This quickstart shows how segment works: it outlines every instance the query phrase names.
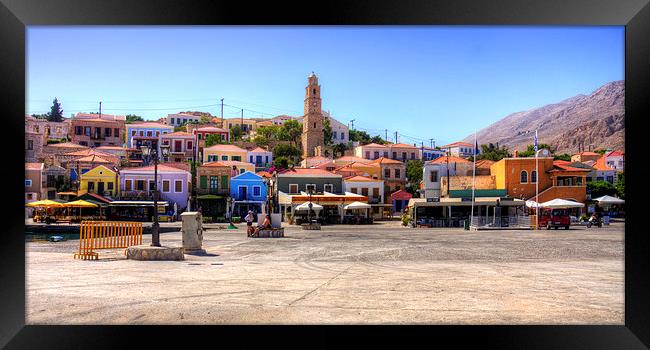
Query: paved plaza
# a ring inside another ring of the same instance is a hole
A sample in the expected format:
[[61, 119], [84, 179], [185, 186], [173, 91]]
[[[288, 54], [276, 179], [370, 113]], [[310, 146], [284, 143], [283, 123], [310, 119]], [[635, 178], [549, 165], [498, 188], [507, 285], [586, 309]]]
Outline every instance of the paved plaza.
[[[617, 223], [601, 228], [573, 227], [569, 230], [543, 230], [465, 231], [461, 229], [417, 229], [401, 227], [397, 221], [366, 226], [323, 226], [322, 231], [304, 231], [295, 226], [286, 227], [285, 238], [247, 238], [243, 225], [237, 230], [208, 229], [203, 236], [207, 256], [186, 255], [186, 261], [134, 261], [124, 259], [124, 249], [101, 251], [99, 261], [73, 260], [79, 241], [26, 242], [27, 324], [409, 324], [624, 324], [624, 223]], [[181, 233], [161, 233], [163, 245], [181, 246]], [[150, 236], [144, 236], [144, 243], [150, 243]]]

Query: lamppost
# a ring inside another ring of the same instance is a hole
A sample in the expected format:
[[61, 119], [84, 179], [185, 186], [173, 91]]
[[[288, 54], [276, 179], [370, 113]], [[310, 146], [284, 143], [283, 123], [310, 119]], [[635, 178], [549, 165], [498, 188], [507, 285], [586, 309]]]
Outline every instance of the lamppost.
[[232, 197], [228, 196], [226, 200], [227, 202], [227, 212], [229, 224], [228, 229], [236, 229], [232, 222], [232, 214], [233, 216], [232, 208], [232, 204], [234, 201]]
[[[152, 241], [151, 246], [160, 247], [159, 227], [158, 214], [158, 208], [157, 201], [158, 197], [157, 182], [158, 181], [157, 174], [157, 168], [159, 160], [159, 155], [157, 149], [150, 144], [146, 143], [141, 146], [140, 148], [144, 157], [152, 159], [154, 162], [154, 187], [153, 191], [154, 209], [154, 221], [152, 227]], [[169, 154], [169, 145], [164, 144], [160, 146], [161, 154], [163, 158], [167, 158]]]
[[312, 223], [311, 218], [312, 207], [313, 207], [312, 201], [312, 197], [313, 189], [309, 189], [308, 193], [309, 197], [308, 212], [308, 221], [310, 224]]

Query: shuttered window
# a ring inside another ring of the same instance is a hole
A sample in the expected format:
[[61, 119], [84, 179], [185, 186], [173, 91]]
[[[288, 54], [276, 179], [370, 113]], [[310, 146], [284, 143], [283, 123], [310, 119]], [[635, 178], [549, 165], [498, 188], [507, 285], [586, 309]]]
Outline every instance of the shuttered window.
[[228, 188], [228, 176], [226, 175], [222, 175], [221, 178], [221, 188], [224, 189]]
[[207, 176], [203, 175], [201, 176], [200, 177], [200, 188], [203, 189], [207, 189]]

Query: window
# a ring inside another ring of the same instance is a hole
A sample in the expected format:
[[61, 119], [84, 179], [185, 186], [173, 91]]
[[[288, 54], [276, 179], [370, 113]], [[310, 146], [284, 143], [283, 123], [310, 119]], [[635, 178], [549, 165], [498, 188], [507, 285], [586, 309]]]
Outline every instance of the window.
[[113, 182], [107, 182], [107, 189], [109, 190], [113, 190]]
[[149, 187], [148, 185], [149, 191], [154, 191], [155, 189], [155, 181], [151, 180], [149, 180]]
[[104, 131], [104, 136], [107, 137], [111, 137], [112, 131], [112, 129], [110, 128], [105, 128]]
[[159, 137], [160, 135], [160, 131], [156, 131], [156, 137]]
[[305, 187], [305, 191], [309, 193], [310, 190], [315, 192], [316, 190], [316, 185], [314, 184], [306, 184]]
[[597, 176], [596, 179], [596, 181], [604, 181], [604, 177], [600, 176]]
[[187, 123], [187, 118], [183, 118], [183, 124]]
[[406, 152], [402, 152], [402, 159], [406, 159], [407, 157], [407, 153]]
[[314, 122], [313, 124], [314, 130], [316, 127], [316, 122]]
[[231, 156], [232, 160], [235, 161], [241, 161], [241, 156]]
[[607, 176], [606, 179], [606, 181], [613, 184], [614, 182], [614, 177], [612, 176]]
[[365, 153], [366, 155], [366, 159], [370, 159], [370, 151], [366, 151]]
[[163, 189], [162, 187], [162, 192], [167, 193], [171, 192], [170, 191], [170, 181], [168, 180], [164, 180], [162, 181]]
[[202, 134], [197, 134], [198, 141], [199, 140], [203, 139], [202, 138]]
[[139, 136], [144, 136], [144, 131], [140, 130], [139, 132]]
[[259, 186], [253, 186], [253, 195], [256, 196], [261, 196], [261, 187]]
[[332, 133], [332, 138], [335, 139], [337, 138], [337, 133], [338, 132], [334, 131]]
[[192, 150], [193, 145], [192, 141], [187, 141], [187, 148], [188, 150]]
[[528, 173], [524, 170], [525, 171], [521, 171], [520, 176], [520, 183], [528, 183]]
[[333, 184], [324, 184], [324, 191], [329, 192], [333, 192]]
[[361, 189], [361, 194], [364, 196], [368, 196], [368, 188], [365, 187]]
[[228, 189], [228, 176], [226, 175], [222, 175], [221, 178], [221, 188], [224, 189]]
[[385, 170], [384, 168], [384, 178], [390, 178], [390, 169], [386, 168]]
[[203, 175], [201, 175], [200, 178], [200, 185], [199, 185], [201, 189], [207, 189], [207, 176]]
[[228, 156], [226, 155], [222, 155], [221, 158], [221, 160], [226, 161], [228, 160]]
[[387, 158], [388, 158], [388, 151], [384, 151], [383, 154], [384, 157]]
[[33, 140], [27, 140], [27, 150], [33, 150]]
[[152, 131], [147, 131], [147, 137], [152, 137], [153, 134]]
[[88, 144], [86, 141], [80, 141], [79, 144], [85, 146], [89, 145]]
[[94, 190], [95, 186], [95, 183], [91, 181], [89, 181], [88, 184], [88, 191], [90, 191]]
[[91, 127], [85, 127], [84, 130], [84, 135], [86, 136], [90, 136], [91, 132]]
[[298, 184], [289, 184], [289, 192], [293, 194], [298, 193]]
[[379, 198], [380, 196], [379, 192], [379, 188], [373, 188], [373, 198]]
[[135, 136], [136, 135], [136, 131], [134, 130], [131, 131], [131, 136]]
[[395, 159], [397, 158], [397, 152], [392, 152], [392, 158]]
[[253, 157], [254, 156], [250, 155], [249, 162], [252, 163], [253, 163]]
[[125, 191], [131, 191], [132, 189], [132, 180], [125, 180]]
[[436, 171], [431, 171], [430, 174], [429, 181], [432, 182], [437, 182], [438, 180], [438, 172]]
[[32, 185], [32, 180], [30, 179], [26, 179], [25, 182], [25, 186], [27, 187], [31, 187]]
[[101, 145], [102, 144], [98, 142], [94, 142], [94, 147], [100, 147]]
[[172, 117], [170, 120], [170, 124], [174, 125], [175, 121], [175, 118]]
[[118, 136], [119, 138], [119, 128], [114, 128], [113, 131], [113, 136], [117, 138]]
[[80, 126], [76, 126], [75, 129], [75, 134], [78, 135], [82, 135], [83, 133], [83, 128]]
[[177, 193], [182, 192], [182, 180], [175, 180], [175, 187], [174, 191]]
[[246, 170], [247, 169], [241, 168], [239, 171], [240, 174], [243, 174]]
[[219, 181], [219, 177], [217, 176], [209, 176], [209, 186], [211, 190], [216, 190], [218, 189]]
[[32, 193], [28, 193], [27, 195], [26, 193], [27, 199], [27, 200], [31, 200], [33, 199], [33, 195]]
[[379, 153], [380, 152], [376, 151], [374, 153], [374, 158], [372, 159], [376, 159], [379, 158]]
[[357, 194], [358, 192], [357, 188], [351, 188], [350, 191], [352, 193]]
[[341, 134], [341, 138], [340, 136], [341, 140], [344, 140], [345, 139], [344, 135], [345, 135], [342, 131]]
[[401, 177], [400, 170], [401, 169], [395, 169], [395, 178], [398, 179]]
[[536, 183], [537, 179], [537, 172], [533, 170], [532, 172], [531, 170], [531, 183]]
[[145, 189], [145, 181], [143, 180], [136, 180], [136, 190], [140, 191], [144, 191]]
[[411, 153], [411, 159], [415, 159], [415, 153]]

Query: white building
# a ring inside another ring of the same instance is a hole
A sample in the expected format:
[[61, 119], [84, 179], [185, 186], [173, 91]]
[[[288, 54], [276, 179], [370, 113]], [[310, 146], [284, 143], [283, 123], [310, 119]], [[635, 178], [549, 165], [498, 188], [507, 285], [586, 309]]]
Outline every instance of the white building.
[[365, 145], [361, 145], [354, 148], [354, 156], [366, 159], [373, 160], [377, 159], [381, 157], [389, 158], [389, 148], [384, 145], [373, 143]]
[[343, 180], [344, 191], [365, 196], [368, 197], [368, 204], [377, 204], [384, 203], [384, 182], [385, 181], [364, 176], [353, 176]]
[[[466, 142], [459, 141], [453, 143], [442, 146], [441, 145], [441, 149], [448, 150], [450, 155], [463, 158], [466, 158], [474, 155], [473, 150], [474, 152], [474, 145]], [[478, 151], [480, 154], [480, 148]]]
[[[442, 177], [448, 176], [465, 176], [470, 175], [473, 168], [473, 163], [467, 160], [453, 156], [449, 157], [444, 156], [438, 158], [435, 160], [425, 162], [423, 168], [423, 190], [425, 198], [441, 198], [441, 187]], [[446, 172], [448, 168], [450, 172]]]
[[604, 156], [605, 160], [605, 165], [610, 168], [613, 169], [617, 170], [624, 171], [624, 153], [619, 151], [613, 151], [608, 153], [607, 152]]
[[446, 151], [441, 149], [437, 149], [429, 147], [422, 147], [420, 150], [420, 157], [423, 161], [427, 161], [434, 160], [438, 158], [446, 155]]
[[323, 111], [323, 116], [328, 119], [329, 119], [332, 132], [332, 140], [333, 144], [346, 144], [349, 140], [349, 129], [347, 125], [340, 122], [332, 117], [329, 112]]
[[168, 115], [165, 119], [165, 124], [168, 125], [176, 127], [176, 126], [180, 126], [187, 123], [188, 122], [193, 121], [197, 121], [197, 123], [200, 119], [200, 116], [178, 113], [180, 114], [168, 114]]

